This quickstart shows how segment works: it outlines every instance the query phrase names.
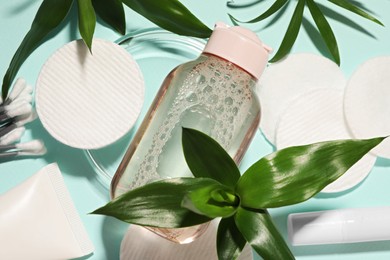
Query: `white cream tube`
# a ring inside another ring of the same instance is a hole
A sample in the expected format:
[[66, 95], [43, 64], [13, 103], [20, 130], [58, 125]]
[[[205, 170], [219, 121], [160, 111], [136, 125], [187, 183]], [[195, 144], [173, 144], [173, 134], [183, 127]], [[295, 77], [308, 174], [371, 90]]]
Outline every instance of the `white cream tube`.
[[25, 260], [40, 260], [69, 259], [84, 256], [92, 253], [94, 249], [74, 205], [57, 164], [50, 164], [19, 185], [4, 194], [0, 195], [0, 259]]
[[390, 240], [390, 207], [377, 207], [375, 208], [368, 208], [346, 209], [312, 212], [290, 214], [288, 217], [288, 230], [290, 242], [294, 245], [310, 245], [327, 244], [350, 243], [375, 241]]

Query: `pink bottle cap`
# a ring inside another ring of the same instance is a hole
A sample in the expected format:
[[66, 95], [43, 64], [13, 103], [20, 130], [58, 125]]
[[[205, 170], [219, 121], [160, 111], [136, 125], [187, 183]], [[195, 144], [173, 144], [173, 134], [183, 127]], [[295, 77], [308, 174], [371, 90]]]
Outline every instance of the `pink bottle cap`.
[[249, 73], [257, 79], [260, 77], [268, 61], [268, 55], [272, 50], [271, 48], [262, 43], [262, 42], [255, 33], [245, 28], [238, 26], [229, 27], [229, 26], [221, 22], [217, 22], [213, 32], [203, 52], [213, 54], [229, 61], [240, 67]]

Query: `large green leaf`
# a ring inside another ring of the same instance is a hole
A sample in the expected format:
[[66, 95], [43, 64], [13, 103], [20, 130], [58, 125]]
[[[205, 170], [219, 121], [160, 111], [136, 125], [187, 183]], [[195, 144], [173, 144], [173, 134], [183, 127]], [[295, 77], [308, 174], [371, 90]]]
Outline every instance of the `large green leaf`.
[[115, 30], [121, 34], [124, 35], [126, 31], [126, 22], [124, 10], [121, 0], [93, 0], [93, 6], [97, 15], [105, 22]]
[[215, 181], [215, 183], [195, 189], [191, 190], [183, 199], [182, 206], [194, 212], [211, 218], [231, 216], [235, 211], [238, 205], [239, 199], [233, 194], [233, 190]]
[[383, 24], [378, 20], [374, 17], [358, 7], [350, 2], [345, 0], [327, 0], [334, 4], [339, 6], [345, 9], [363, 17], [376, 23], [383, 26]]
[[214, 179], [223, 184], [229, 187], [234, 188], [241, 175], [238, 168], [233, 160], [229, 155], [215, 140], [203, 133], [194, 129], [183, 128], [182, 137], [183, 150], [188, 166], [195, 177], [206, 177]]
[[73, 0], [44, 0], [38, 10], [30, 29], [24, 38], [13, 57], [5, 75], [3, 79], [2, 88], [2, 96], [4, 101], [7, 96], [10, 86], [22, 64], [35, 49], [42, 44], [46, 36], [62, 22], [67, 15], [71, 7]]
[[165, 29], [181, 35], [194, 36], [194, 37], [207, 38], [211, 35], [212, 30], [205, 25], [184, 6], [180, 1], [176, 0], [122, 0], [123, 3], [135, 11], [159, 26]]
[[274, 62], [278, 61], [287, 55], [290, 51], [298, 35], [302, 21], [305, 4], [305, 0], [298, 0], [298, 2], [286, 32], [281, 44], [277, 52], [270, 61], [270, 62]]
[[375, 138], [366, 140], [343, 140], [323, 142], [309, 145], [291, 147], [277, 151], [261, 159], [250, 167], [243, 175], [238, 182], [236, 191], [240, 198], [241, 205], [245, 207], [254, 208], [270, 208], [290, 205], [304, 201], [315, 195], [330, 183], [337, 179], [374, 147], [381, 142], [384, 138]]
[[93, 36], [96, 24], [96, 17], [94, 9], [91, 0], [77, 0], [78, 2], [78, 9], [79, 29], [80, 33], [85, 43], [88, 47], [91, 52], [92, 52], [92, 44]]
[[173, 178], [154, 182], [130, 191], [118, 197], [104, 206], [91, 213], [94, 214], [100, 214], [114, 217], [125, 222], [145, 226], [167, 228], [173, 228], [186, 227], [196, 225], [210, 221], [210, 218], [195, 213], [181, 206], [184, 197], [190, 192], [199, 188], [215, 184], [215, 180], [204, 178]]
[[328, 22], [316, 3], [312, 0], [305, 0], [307, 1], [307, 5], [320, 33], [326, 44], [335, 62], [339, 65], [340, 65], [340, 57], [337, 42], [333, 32]]
[[274, 225], [270, 216], [266, 210], [262, 210], [252, 211], [239, 207], [235, 216], [235, 222], [239, 231], [252, 247], [263, 259], [278, 260], [282, 260], [295, 259], [289, 248], [280, 234]]
[[276, 0], [267, 10], [257, 17], [251, 20], [247, 21], [241, 21], [237, 19], [230, 15], [229, 14], [230, 18], [237, 22], [250, 23], [254, 23], [259, 22], [269, 17], [281, 9], [288, 1], [289, 0]]
[[218, 226], [217, 237], [217, 252], [219, 260], [226, 260], [237, 259], [244, 247], [247, 242], [238, 229], [235, 223], [234, 217], [230, 217], [228, 218], [222, 218]]

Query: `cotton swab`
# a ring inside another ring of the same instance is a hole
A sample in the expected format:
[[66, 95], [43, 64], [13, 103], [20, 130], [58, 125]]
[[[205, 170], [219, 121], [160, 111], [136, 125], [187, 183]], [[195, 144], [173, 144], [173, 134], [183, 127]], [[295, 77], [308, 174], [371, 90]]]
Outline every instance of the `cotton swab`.
[[4, 105], [10, 104], [26, 87], [26, 81], [22, 78], [18, 78], [15, 83], [8, 96], [5, 100], [4, 103]]
[[13, 107], [26, 103], [31, 103], [33, 98], [32, 95], [28, 94], [25, 94], [18, 96], [13, 102], [7, 105], [1, 106], [0, 104], [0, 113], [2, 113], [7, 110], [11, 109]]
[[5, 135], [1, 137], [0, 138], [0, 145], [7, 145], [13, 143], [14, 143], [20, 140], [25, 131], [25, 127], [23, 126], [17, 128]]
[[42, 141], [38, 140], [33, 140], [28, 142], [22, 143], [13, 144], [7, 145], [0, 145], [0, 151], [4, 151], [15, 150], [22, 151], [26, 152], [39, 150], [43, 148], [44, 146]]
[[26, 103], [31, 103], [31, 102], [33, 98], [31, 94], [24, 94], [19, 96], [13, 101], [13, 102], [7, 105], [0, 107], [0, 109], [4, 111], [8, 109], [10, 109], [10, 107], [14, 107], [21, 104]]
[[2, 122], [12, 118], [25, 115], [30, 114], [32, 110], [32, 105], [29, 103], [25, 103], [23, 104], [17, 104], [14, 106], [10, 105], [6, 107], [8, 108], [3, 112], [5, 113], [0, 114], [0, 125]]
[[33, 110], [29, 115], [25, 115], [16, 117], [11, 121], [7, 123], [4, 127], [0, 127], [0, 137], [2, 137], [9, 133], [15, 129], [28, 123], [36, 119], [37, 117], [37, 115], [35, 111]]
[[22, 101], [18, 102], [12, 103], [3, 107], [3, 109], [4, 111], [0, 113], [1, 114], [7, 114], [12, 117], [19, 116], [15, 114], [19, 108], [24, 106], [25, 107], [27, 106], [32, 107], [32, 106], [29, 102], [25, 102]]
[[3, 127], [0, 128], [0, 137], [2, 137], [6, 135], [18, 127], [15, 123], [9, 123]]
[[33, 87], [30, 85], [26, 84], [22, 90], [14, 99], [15, 100], [17, 100], [20, 96], [27, 95], [31, 95], [31, 94], [33, 91]]
[[17, 156], [40, 156], [46, 154], [47, 150], [46, 147], [43, 147], [42, 149], [34, 151], [24, 152], [18, 152]]
[[36, 156], [43, 155], [47, 152], [46, 147], [45, 147], [43, 142], [39, 140], [33, 140], [33, 141], [26, 143], [23, 144], [24, 148], [19, 150], [14, 151], [0, 152], [0, 159], [12, 157], [23, 156]]
[[26, 124], [35, 120], [38, 116], [35, 110], [32, 110], [31, 113], [15, 117], [14, 119], [14, 123], [18, 126], [22, 126]]
[[6, 110], [7, 111], [0, 112], [0, 129], [1, 129], [5, 127], [18, 119], [18, 118], [23, 117], [23, 118], [29, 116], [32, 112], [32, 107], [30, 103], [25, 103], [23, 104], [12, 104], [5, 106]]

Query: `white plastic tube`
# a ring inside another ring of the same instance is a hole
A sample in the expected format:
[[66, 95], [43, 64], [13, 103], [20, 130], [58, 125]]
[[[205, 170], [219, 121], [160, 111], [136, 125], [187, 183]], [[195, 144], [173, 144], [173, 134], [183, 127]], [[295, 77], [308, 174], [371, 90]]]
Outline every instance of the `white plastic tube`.
[[314, 212], [289, 214], [288, 219], [288, 225], [289, 239], [293, 245], [310, 245], [327, 244], [350, 243], [375, 241], [390, 240], [390, 207], [379, 207], [375, 208], [369, 208], [347, 209], [334, 210]]
[[24, 259], [37, 260], [70, 259], [84, 256], [92, 253], [94, 249], [73, 203], [57, 164], [50, 164], [19, 185], [0, 196], [0, 259], [7, 259], [20, 260]]

